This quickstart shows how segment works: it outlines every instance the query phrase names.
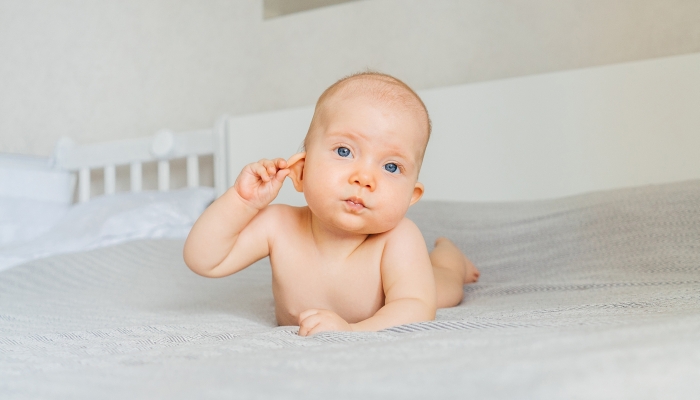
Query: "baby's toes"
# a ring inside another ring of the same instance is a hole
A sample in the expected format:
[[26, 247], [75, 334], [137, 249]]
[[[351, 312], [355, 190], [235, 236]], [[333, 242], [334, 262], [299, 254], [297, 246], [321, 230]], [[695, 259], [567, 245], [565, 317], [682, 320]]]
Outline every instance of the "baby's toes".
[[465, 284], [477, 282], [480, 276], [480, 272], [472, 262], [465, 256], [466, 271], [465, 276], [464, 282]]
[[465, 280], [464, 282], [465, 284], [474, 283], [478, 281], [479, 275], [478, 273], [469, 273], [465, 276]]

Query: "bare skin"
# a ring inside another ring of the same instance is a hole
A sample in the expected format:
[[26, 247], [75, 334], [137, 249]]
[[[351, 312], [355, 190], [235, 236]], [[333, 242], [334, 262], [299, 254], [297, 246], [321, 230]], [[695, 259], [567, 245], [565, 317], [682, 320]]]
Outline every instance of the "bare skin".
[[[452, 242], [440, 237], [429, 255], [422, 235], [414, 223], [405, 217], [407, 209], [421, 198], [424, 186], [417, 179], [426, 139], [426, 118], [400, 102], [386, 102], [355, 89], [346, 95], [341, 91], [330, 98], [318, 123], [312, 123], [307, 150], [288, 159], [261, 160], [245, 167], [232, 187], [206, 210], [192, 228], [184, 247], [184, 261], [195, 272], [206, 277], [220, 277], [236, 273], [266, 256], [270, 257], [277, 322], [281, 325], [300, 325], [299, 335], [305, 336], [324, 331], [375, 331], [402, 324], [433, 320], [437, 308], [454, 306], [462, 302], [463, 284], [477, 281], [479, 273], [474, 266]], [[304, 193], [308, 207], [269, 205], [277, 195], [286, 177], [290, 178], [296, 189]]]
[[463, 285], [476, 282], [481, 274], [471, 261], [456, 247], [452, 241], [444, 237], [441, 237], [436, 240], [434, 249], [430, 254], [430, 258], [436, 283], [438, 308], [442, 308], [451, 307], [460, 303], [463, 297]]

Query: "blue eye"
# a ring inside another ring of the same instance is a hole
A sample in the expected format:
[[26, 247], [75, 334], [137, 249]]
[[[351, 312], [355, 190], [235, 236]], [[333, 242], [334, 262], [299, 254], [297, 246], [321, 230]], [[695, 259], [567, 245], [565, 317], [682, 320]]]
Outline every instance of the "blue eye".
[[343, 157], [347, 157], [350, 155], [350, 151], [348, 148], [344, 147], [339, 147], [336, 151], [339, 156]]
[[386, 170], [391, 173], [396, 173], [394, 172], [398, 171], [398, 167], [396, 164], [392, 163], [388, 163], [384, 165], [385, 170]]

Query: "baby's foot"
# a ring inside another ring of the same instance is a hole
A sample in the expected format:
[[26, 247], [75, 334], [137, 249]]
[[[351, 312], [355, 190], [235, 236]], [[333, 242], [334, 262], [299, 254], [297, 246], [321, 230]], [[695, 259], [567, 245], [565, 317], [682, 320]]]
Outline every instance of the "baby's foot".
[[461, 257], [461, 261], [462, 271], [460, 271], [463, 275], [464, 279], [463, 280], [465, 284], [477, 282], [480, 275], [480, 273], [474, 265], [456, 246], [452, 241], [444, 237], [440, 237], [436, 239], [435, 244], [436, 249], [441, 246], [442, 254], [454, 254], [450, 257]]
[[479, 278], [480, 274], [479, 270], [476, 267], [465, 255], [464, 257], [466, 270], [464, 282], [465, 284], [477, 282]]

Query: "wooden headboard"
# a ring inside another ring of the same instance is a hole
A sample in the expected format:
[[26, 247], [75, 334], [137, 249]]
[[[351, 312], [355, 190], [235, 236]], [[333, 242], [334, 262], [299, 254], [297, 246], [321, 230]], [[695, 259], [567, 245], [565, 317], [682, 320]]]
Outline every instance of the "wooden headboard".
[[91, 184], [90, 174], [91, 170], [104, 169], [104, 194], [109, 195], [114, 194], [116, 189], [116, 166], [129, 165], [130, 191], [139, 193], [142, 189], [142, 164], [149, 162], [157, 162], [158, 174], [158, 190], [165, 191], [170, 190], [170, 162], [175, 159], [186, 158], [187, 187], [196, 187], [200, 186], [198, 158], [202, 156], [213, 155], [214, 163], [214, 182], [217, 194], [222, 194], [227, 188], [226, 132], [227, 118], [223, 117], [218, 120], [214, 128], [194, 131], [176, 133], [168, 130], [161, 130], [152, 136], [125, 140], [79, 145], [70, 139], [64, 138], [57, 143], [54, 153], [55, 168], [71, 171], [78, 174], [78, 201], [84, 202], [89, 200]]

